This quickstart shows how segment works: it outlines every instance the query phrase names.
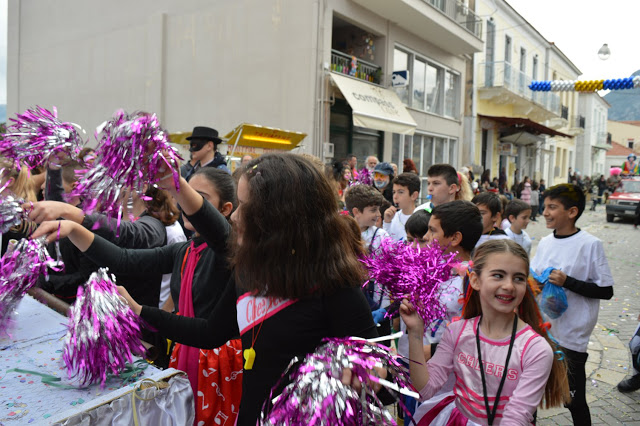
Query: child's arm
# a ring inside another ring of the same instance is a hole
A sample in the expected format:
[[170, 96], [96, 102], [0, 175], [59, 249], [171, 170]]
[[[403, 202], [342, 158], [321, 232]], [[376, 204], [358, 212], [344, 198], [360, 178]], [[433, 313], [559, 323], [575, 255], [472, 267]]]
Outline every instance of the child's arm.
[[411, 381], [418, 391], [423, 389], [429, 381], [429, 373], [427, 368], [423, 345], [424, 327], [424, 323], [411, 303], [405, 298], [400, 307], [400, 312], [402, 319], [406, 325], [409, 343], [409, 361]]
[[100, 237], [79, 224], [72, 221], [62, 220], [64, 221], [55, 221], [43, 222], [30, 238], [35, 239], [47, 234], [47, 242], [51, 243], [58, 239], [67, 238], [96, 265], [109, 267], [115, 273], [153, 273], [157, 272], [168, 273], [172, 272], [177, 250], [182, 243], [150, 249], [124, 249]]
[[540, 403], [544, 395], [546, 384], [549, 377], [554, 359], [553, 351], [547, 342], [543, 338], [539, 337], [534, 338], [525, 350], [522, 360], [522, 372], [515, 388], [509, 400], [505, 406], [501, 423], [511, 425], [530, 425], [533, 420], [533, 415]]

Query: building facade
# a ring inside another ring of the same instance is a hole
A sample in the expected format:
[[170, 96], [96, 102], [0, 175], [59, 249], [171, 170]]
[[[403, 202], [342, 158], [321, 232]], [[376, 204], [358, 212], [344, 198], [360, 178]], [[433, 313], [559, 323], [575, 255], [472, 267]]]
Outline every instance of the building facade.
[[569, 167], [573, 164], [575, 149], [574, 135], [581, 131], [570, 117], [577, 114], [577, 93], [532, 92], [528, 87], [532, 80], [561, 79], [576, 79], [580, 72], [554, 44], [549, 42], [505, 1], [482, 0], [477, 3], [477, 14], [488, 17], [485, 21], [485, 50], [474, 57], [474, 83], [477, 95], [471, 117], [467, 117], [467, 127], [474, 136], [475, 141], [471, 155], [474, 171], [490, 170], [490, 177], [498, 177], [502, 171], [507, 177], [507, 185], [512, 185], [515, 180], [522, 181], [526, 175], [535, 180], [545, 179], [549, 183], [566, 181]]
[[612, 143], [611, 137], [607, 131], [607, 126], [608, 110], [611, 106], [596, 92], [591, 93], [583, 92], [579, 94], [579, 114], [576, 118], [578, 127], [584, 129], [583, 133], [576, 136], [576, 155], [575, 170], [585, 176], [603, 175], [607, 176], [608, 171], [605, 167], [607, 150], [611, 149]]
[[[467, 60], [482, 49], [482, 21], [474, 14], [475, 2], [450, 0], [229, 0], [212, 2], [205, 0], [127, 2], [118, 0], [103, 4], [73, 0], [65, 0], [54, 4], [32, 1], [9, 0], [8, 59], [8, 115], [36, 105], [57, 107], [62, 120], [77, 123], [90, 132], [118, 109], [154, 111], [171, 134], [190, 132], [194, 125], [209, 125], [224, 134], [244, 122], [307, 133], [299, 150], [330, 160], [354, 152], [362, 163], [368, 154], [401, 164], [403, 158], [412, 158], [423, 173], [433, 162], [448, 162], [456, 166], [463, 161], [463, 113], [466, 98]], [[405, 72], [406, 84], [392, 87], [393, 71]]]

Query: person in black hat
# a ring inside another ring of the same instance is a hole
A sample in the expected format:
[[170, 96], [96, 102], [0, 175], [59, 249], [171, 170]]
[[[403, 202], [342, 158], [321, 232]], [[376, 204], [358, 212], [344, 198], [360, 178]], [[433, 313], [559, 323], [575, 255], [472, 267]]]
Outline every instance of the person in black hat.
[[193, 130], [192, 135], [186, 138], [190, 143], [190, 150], [192, 159], [195, 163], [194, 167], [184, 176], [187, 180], [195, 171], [201, 167], [214, 167], [229, 172], [225, 159], [217, 150], [217, 145], [221, 143], [222, 139], [218, 135], [218, 131], [212, 128], [201, 126], [196, 126]]

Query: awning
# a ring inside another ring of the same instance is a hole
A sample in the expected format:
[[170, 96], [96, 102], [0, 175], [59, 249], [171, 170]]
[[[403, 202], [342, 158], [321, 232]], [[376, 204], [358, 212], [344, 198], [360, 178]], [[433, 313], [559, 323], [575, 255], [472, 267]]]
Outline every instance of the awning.
[[509, 142], [519, 144], [530, 144], [543, 140], [537, 137], [542, 134], [552, 136], [557, 136], [561, 137], [572, 138], [572, 136], [562, 133], [526, 118], [512, 117], [506, 117], [488, 116], [479, 114], [478, 117], [481, 119], [491, 120], [501, 125], [500, 128], [500, 139]]
[[281, 150], [292, 150], [308, 135], [305, 133], [297, 132], [251, 124], [243, 123], [230, 132], [225, 137], [228, 145]]
[[417, 125], [395, 92], [360, 80], [333, 73], [330, 73], [331, 77], [353, 110], [353, 124], [356, 126], [402, 134], [413, 134]]

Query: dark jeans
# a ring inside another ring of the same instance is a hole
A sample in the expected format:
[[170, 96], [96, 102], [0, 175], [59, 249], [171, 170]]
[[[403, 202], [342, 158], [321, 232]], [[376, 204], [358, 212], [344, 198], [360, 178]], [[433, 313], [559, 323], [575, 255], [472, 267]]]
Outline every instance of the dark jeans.
[[574, 425], [587, 426], [591, 425], [590, 411], [586, 401], [586, 378], [585, 365], [588, 357], [588, 353], [581, 353], [562, 347], [560, 348], [565, 355], [568, 366], [568, 381], [572, 399], [571, 403], [566, 406], [571, 413]]

